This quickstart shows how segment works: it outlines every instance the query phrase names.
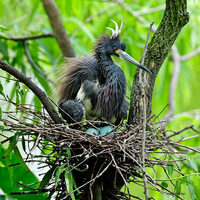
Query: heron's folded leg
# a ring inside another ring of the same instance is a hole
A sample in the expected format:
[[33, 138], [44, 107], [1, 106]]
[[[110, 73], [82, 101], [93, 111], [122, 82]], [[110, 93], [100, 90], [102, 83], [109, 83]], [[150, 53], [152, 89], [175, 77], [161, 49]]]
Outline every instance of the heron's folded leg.
[[59, 103], [59, 111], [64, 119], [69, 123], [73, 123], [78, 122], [82, 120], [84, 116], [84, 108], [81, 102], [76, 100], [64, 100]]

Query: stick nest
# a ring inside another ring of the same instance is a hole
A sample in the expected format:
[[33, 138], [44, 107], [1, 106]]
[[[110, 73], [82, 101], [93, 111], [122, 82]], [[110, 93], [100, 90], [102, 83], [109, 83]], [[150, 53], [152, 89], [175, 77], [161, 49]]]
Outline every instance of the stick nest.
[[[106, 194], [108, 199], [112, 199], [113, 194], [116, 199], [142, 199], [142, 198], [131, 195], [129, 191], [130, 183], [135, 183], [140, 185], [144, 185], [143, 175], [146, 173], [148, 188], [167, 193], [182, 199], [179, 195], [170, 190], [158, 180], [150, 176], [146, 171], [149, 167], [155, 171], [157, 166], [161, 167], [169, 178], [166, 168], [173, 165], [176, 171], [182, 175], [178, 162], [184, 160], [181, 155], [186, 154], [190, 151], [199, 151], [190, 147], [179, 144], [184, 139], [183, 137], [177, 141], [173, 141], [173, 137], [188, 129], [196, 130], [191, 126], [177, 132], [160, 130], [157, 124], [154, 124], [155, 116], [148, 120], [148, 129], [146, 132], [146, 139], [144, 148], [143, 146], [143, 137], [142, 126], [134, 127], [124, 124], [117, 126], [106, 124], [112, 126], [114, 136], [97, 136], [86, 133], [87, 127], [99, 127], [100, 121], [87, 121], [75, 124], [71, 126], [60, 124], [54, 124], [45, 112], [37, 111], [37, 108], [29, 105], [18, 105], [12, 102], [20, 113], [20, 117], [16, 117], [16, 112], [4, 112], [3, 116], [7, 115], [6, 119], [0, 119], [8, 129], [12, 129], [17, 135], [18, 141], [26, 140], [28, 150], [26, 150], [26, 162], [39, 162], [39, 168], [46, 168], [47, 172], [41, 182], [39, 188], [31, 190], [30, 193], [43, 192], [47, 192], [52, 199], [85, 199], [92, 199], [92, 190], [97, 182], [101, 182], [100, 187]], [[123, 186], [125, 187], [120, 191], [115, 189]], [[41, 153], [39, 155], [34, 152], [39, 149]], [[86, 198], [86, 193], [91, 196]], [[145, 158], [141, 158], [144, 152]], [[7, 137], [5, 141], [10, 140]]]

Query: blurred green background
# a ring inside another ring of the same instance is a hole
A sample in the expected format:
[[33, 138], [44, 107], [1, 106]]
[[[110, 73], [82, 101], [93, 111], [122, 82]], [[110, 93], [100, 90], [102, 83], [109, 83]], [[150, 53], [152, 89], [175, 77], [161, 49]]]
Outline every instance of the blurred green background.
[[[113, 1], [89, 0], [57, 0], [56, 2], [61, 14], [61, 18], [63, 22], [77, 56], [92, 55], [92, 49], [96, 39], [103, 33], [111, 33], [104, 27], [113, 27], [112, 19], [119, 23], [123, 20], [124, 26], [121, 34], [121, 38], [127, 45], [127, 52], [139, 61], [143, 51], [149, 26], [152, 21], [155, 22], [154, 27], [156, 28], [161, 21], [165, 5], [165, 0], [151, 0], [147, 1], [141, 0], [127, 0], [121, 4]], [[47, 80], [30, 65], [25, 54], [22, 42], [8, 40], [9, 37], [26, 36], [48, 33], [52, 32], [46, 13], [44, 11], [41, 1], [35, 0], [0, 0], [0, 58], [25, 74], [31, 77], [33, 81], [43, 88], [50, 97], [56, 101], [54, 90], [55, 86]], [[195, 124], [195, 128], [200, 129], [200, 84], [199, 80], [200, 72], [200, 55], [197, 55], [181, 63], [180, 71], [175, 96], [175, 111], [174, 118], [167, 124], [167, 129], [178, 130], [191, 124]], [[51, 81], [56, 82], [56, 76], [59, 69], [63, 62], [63, 58], [57, 43], [53, 37], [27, 41], [28, 49], [33, 60], [46, 74]], [[190, 152], [186, 158], [191, 167], [187, 167], [184, 163], [180, 163], [180, 167], [185, 174], [193, 173], [193, 175], [182, 177], [175, 172], [171, 172], [171, 178], [175, 179], [177, 185], [173, 186], [167, 181], [168, 187], [175, 191], [180, 188], [183, 199], [200, 199], [200, 180], [199, 176], [200, 164], [200, 159], [198, 154]], [[188, 0], [188, 10], [190, 14], [190, 21], [183, 29], [176, 40], [175, 44], [181, 56], [192, 52], [200, 46], [200, 16], [199, 12], [200, 8], [200, 0]], [[174, 64], [170, 58], [169, 54], [162, 67], [156, 80], [153, 97], [152, 114], [158, 114], [168, 104], [169, 87], [173, 71]], [[3, 92], [11, 98], [21, 103], [29, 103], [37, 105], [41, 105], [39, 100], [24, 86], [14, 81], [9, 81], [3, 77], [12, 78], [1, 70], [0, 73], [0, 80], [3, 86]], [[127, 81], [127, 96], [130, 97], [131, 86], [135, 71], [135, 67], [126, 62], [115, 59], [125, 73]], [[176, 199], [173, 197], [169, 196], [150, 190], [150, 195], [157, 199]], [[136, 196], [144, 197], [143, 188], [135, 185], [131, 185], [131, 189]], [[181, 143], [199, 148], [200, 144], [200, 140], [198, 138], [183, 142]], [[154, 176], [158, 179], [169, 179], [164, 174], [162, 169], [158, 169]], [[12, 108], [8, 105], [1, 101], [0, 104], [2, 109], [7, 110]], [[197, 134], [191, 131], [185, 131], [183, 137], [187, 137]], [[4, 161], [0, 161], [0, 172], [5, 169]], [[5, 185], [11, 180], [4, 177], [3, 182]], [[6, 187], [1, 186], [6, 193], [10, 190]], [[167, 108], [160, 116], [159, 119], [167, 112]], [[141, 23], [138, 19], [143, 19], [146, 23]], [[42, 197], [34, 197], [36, 200]]]

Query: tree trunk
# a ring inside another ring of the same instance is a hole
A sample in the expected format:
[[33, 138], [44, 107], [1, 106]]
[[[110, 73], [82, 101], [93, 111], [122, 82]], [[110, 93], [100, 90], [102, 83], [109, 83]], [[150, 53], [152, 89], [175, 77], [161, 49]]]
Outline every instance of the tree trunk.
[[65, 30], [65, 28], [60, 18], [60, 14], [58, 9], [56, 5], [54, 0], [42, 0], [43, 5], [45, 10], [47, 14], [53, 30], [54, 36], [58, 43], [64, 57], [75, 57], [75, 53], [70, 41], [70, 40]]
[[[144, 65], [148, 67], [155, 75], [152, 75], [142, 72], [144, 88], [145, 88], [145, 96], [147, 104], [146, 111], [147, 109], [147, 117], [151, 115], [152, 97], [155, 80], [160, 69], [179, 33], [183, 27], [189, 20], [189, 15], [187, 11], [187, 0], [166, 0], [166, 8], [161, 22], [158, 28], [152, 38], [147, 48], [146, 56], [145, 58]], [[139, 70], [137, 69], [134, 77], [133, 86], [131, 94], [130, 110], [129, 115], [128, 123], [136, 126], [143, 123], [143, 105], [142, 101], [141, 88], [139, 84]]]

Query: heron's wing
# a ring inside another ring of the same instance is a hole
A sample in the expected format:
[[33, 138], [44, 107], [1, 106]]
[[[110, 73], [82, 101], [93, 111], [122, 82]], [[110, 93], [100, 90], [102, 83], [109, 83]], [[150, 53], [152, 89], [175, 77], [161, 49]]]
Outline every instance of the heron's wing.
[[59, 78], [59, 82], [60, 82], [58, 87], [59, 97], [60, 101], [64, 100], [75, 99], [78, 92], [81, 86], [81, 83], [85, 80], [90, 80], [92, 81], [97, 79], [98, 73], [97, 66], [97, 62], [95, 58], [91, 57], [89, 58], [67, 58], [66, 60], [66, 64], [63, 68], [62, 74]]
[[101, 116], [107, 119], [107, 120], [111, 120], [113, 117], [117, 118], [124, 100], [125, 91], [126, 87], [126, 81], [124, 75], [122, 71], [119, 67], [113, 66], [109, 66], [111, 70], [109, 71], [107, 71], [107, 78], [105, 84], [104, 84], [99, 92], [98, 99], [98, 108], [99, 108], [101, 112]]

